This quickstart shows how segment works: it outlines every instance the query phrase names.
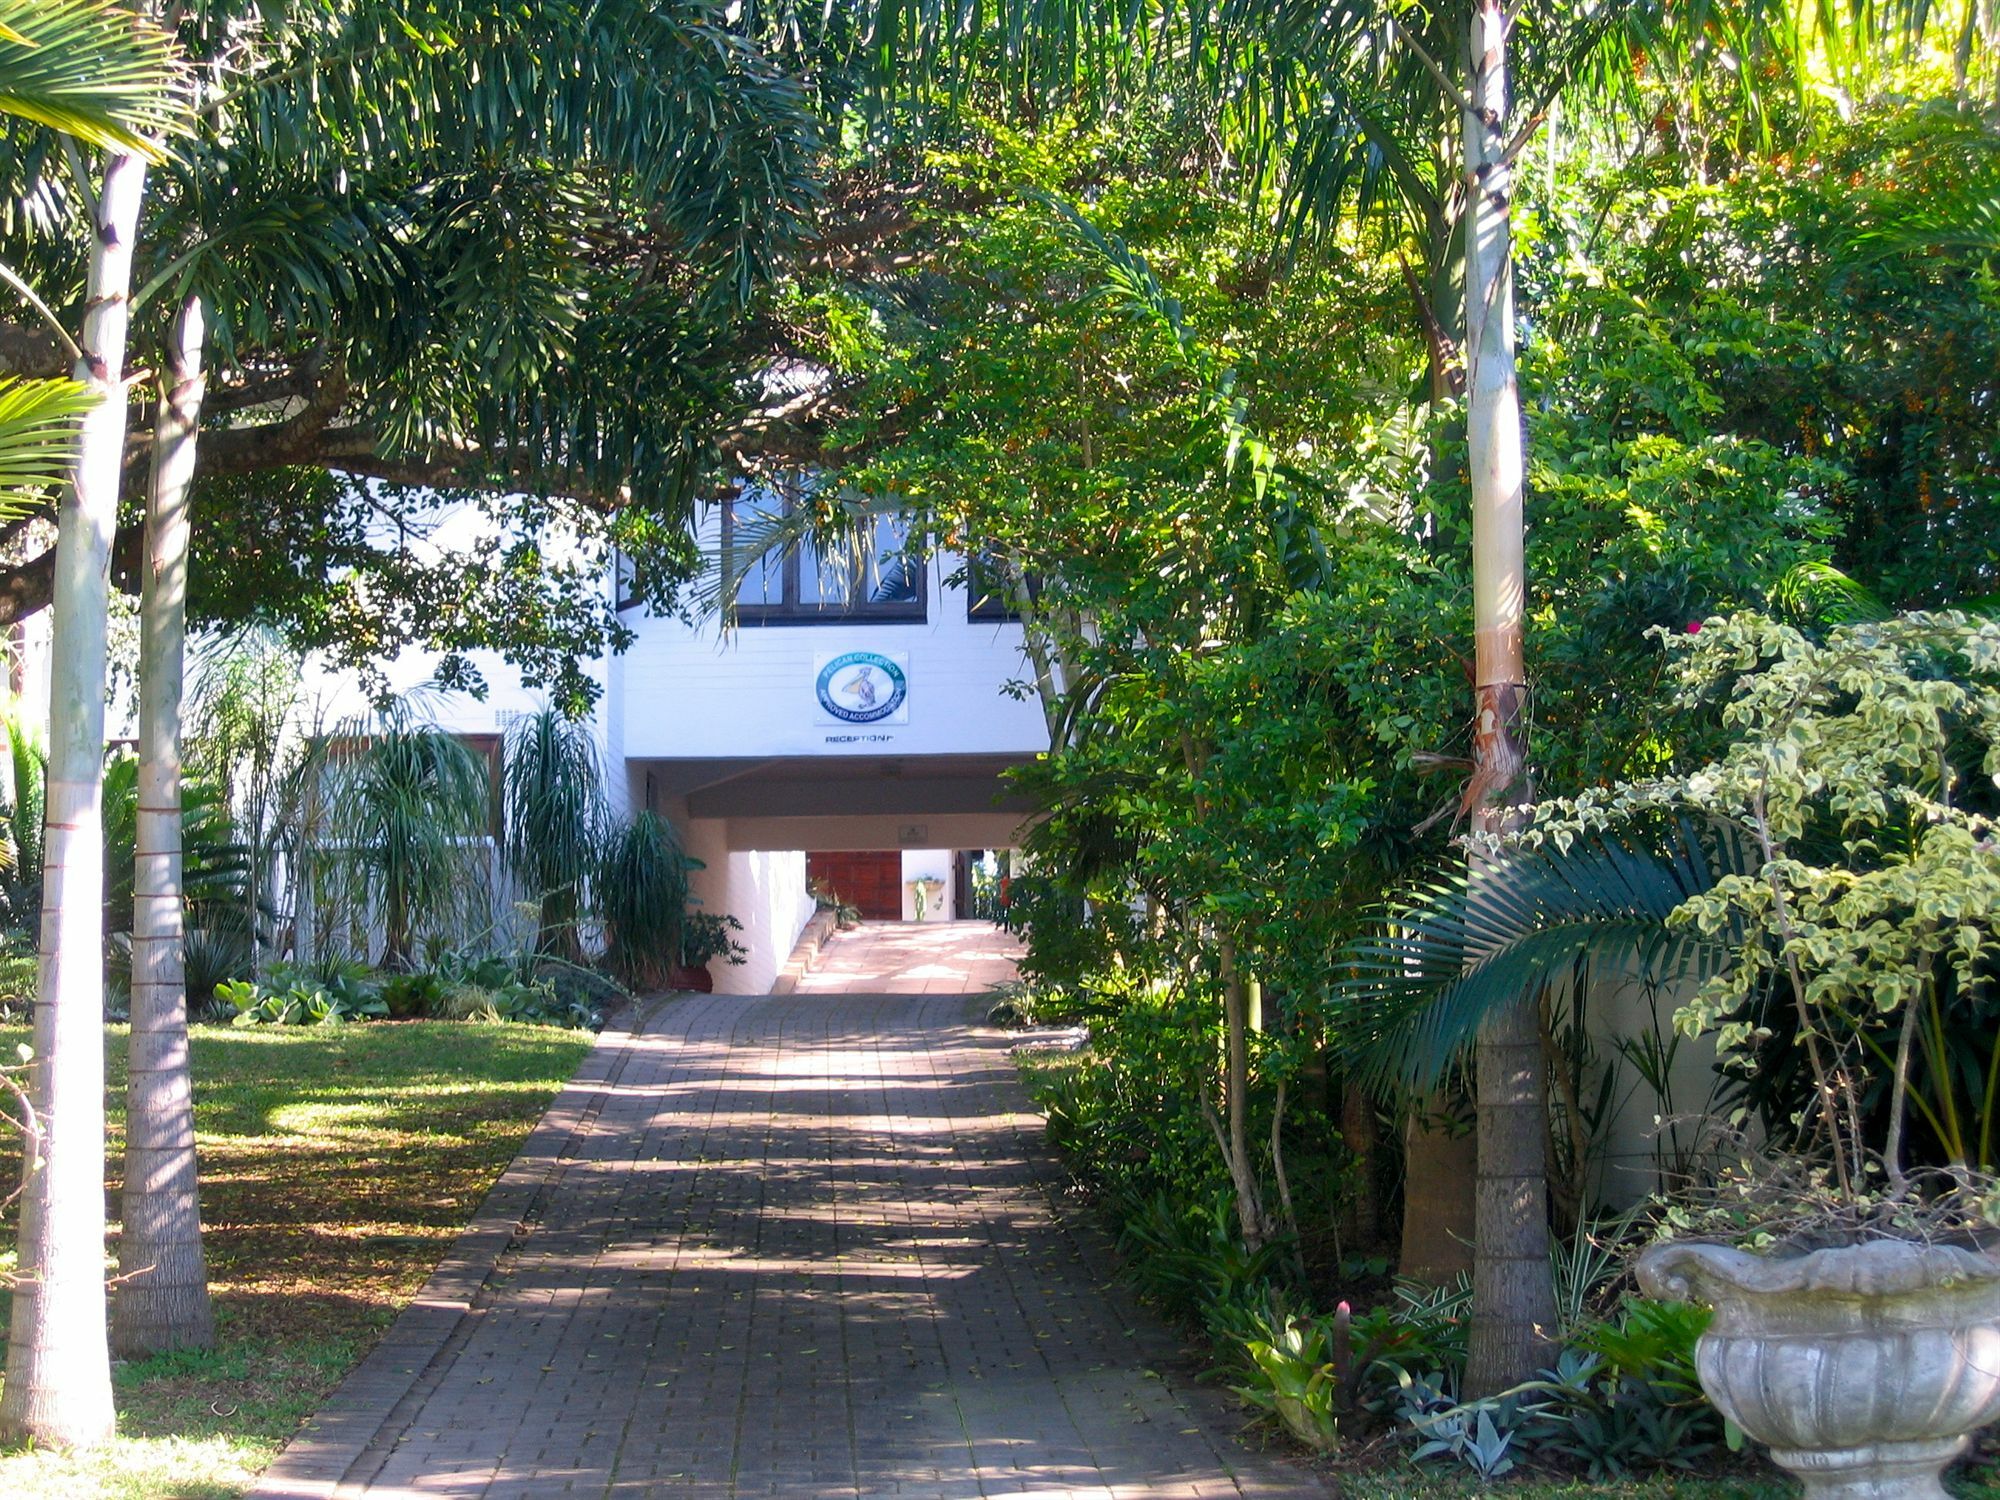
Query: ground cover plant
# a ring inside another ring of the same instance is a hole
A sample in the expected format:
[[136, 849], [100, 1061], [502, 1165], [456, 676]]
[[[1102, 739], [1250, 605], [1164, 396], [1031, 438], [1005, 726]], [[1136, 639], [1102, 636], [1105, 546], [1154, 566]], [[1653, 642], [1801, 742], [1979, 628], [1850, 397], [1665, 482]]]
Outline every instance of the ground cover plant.
[[[428, 1274], [589, 1047], [588, 1034], [549, 1027], [413, 1023], [332, 1028], [195, 1026], [193, 1034], [205, 1238], [219, 1327], [215, 1350], [164, 1355], [119, 1367], [116, 1389], [121, 1435], [103, 1451], [74, 1458], [34, 1451], [0, 1453], [0, 1492], [30, 1500], [75, 1500], [82, 1496], [185, 1500], [238, 1494], [375, 1340]], [[109, 1029], [114, 1132], [119, 1131], [124, 1028]], [[0, 1142], [0, 1173], [18, 1172], [17, 1142]], [[26, 1030], [0, 1026], [0, 1046], [11, 1052]]]
[[[1463, 1389], [1471, 1289], [1465, 1276], [1442, 1288], [1388, 1275], [1388, 1259], [1350, 1254], [1313, 1281], [1286, 1244], [1249, 1252], [1235, 1234], [1227, 1185], [1210, 1154], [1205, 1208], [1189, 1193], [1140, 1196], [1133, 1185], [1177, 1153], [1130, 1149], [1157, 1117], [1158, 1095], [1115, 1102], [1130, 1087], [1113, 1084], [1094, 1095], [1100, 1133], [1117, 1114], [1131, 1134], [1118, 1143], [1077, 1129], [1078, 1104], [1110, 1060], [1085, 1051], [1021, 1054], [1022, 1078], [1048, 1117], [1050, 1132], [1089, 1208], [1115, 1229], [1127, 1284], [1186, 1333], [1197, 1366], [1238, 1395], [1249, 1415], [1337, 1478], [1341, 1493], [1397, 1500], [1496, 1492], [1520, 1498], [1591, 1494], [1777, 1500], [1794, 1492], [1770, 1476], [1702, 1394], [1694, 1373], [1693, 1344], [1708, 1321], [1707, 1309], [1649, 1300], [1634, 1291], [1617, 1238], [1634, 1230], [1631, 1216], [1552, 1248], [1551, 1269], [1562, 1325], [1545, 1370], [1497, 1395], [1468, 1400]], [[2000, 1451], [1990, 1445], [1946, 1477], [1951, 1494], [1972, 1498], [2000, 1494]]]

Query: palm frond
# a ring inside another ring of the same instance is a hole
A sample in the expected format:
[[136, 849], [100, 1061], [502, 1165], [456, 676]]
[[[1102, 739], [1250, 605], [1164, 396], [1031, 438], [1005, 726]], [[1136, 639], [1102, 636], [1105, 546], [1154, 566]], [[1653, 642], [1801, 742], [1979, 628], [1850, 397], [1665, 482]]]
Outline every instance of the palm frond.
[[0, 517], [18, 516], [47, 507], [51, 489], [66, 480], [74, 462], [76, 437], [82, 416], [95, 404], [95, 397], [81, 384], [68, 379], [0, 380]]
[[1470, 1047], [1484, 1019], [1497, 1008], [1537, 993], [1579, 966], [1603, 972], [1622, 967], [1663, 986], [1707, 977], [1727, 963], [1726, 943], [1666, 925], [1668, 916], [1687, 900], [1747, 866], [1749, 852], [1726, 831], [1679, 822], [1649, 846], [1607, 835], [1563, 849], [1548, 845], [1431, 881], [1385, 912], [1375, 931], [1349, 947], [1332, 998], [1351, 1068], [1368, 1085], [1429, 1090]]
[[696, 864], [687, 858], [671, 825], [651, 811], [642, 811], [613, 833], [606, 846], [601, 877], [601, 913], [608, 939], [607, 961], [615, 974], [635, 985], [658, 984], [679, 960], [689, 895], [688, 872]]
[[502, 849], [507, 867], [539, 907], [538, 948], [568, 956], [578, 952], [576, 927], [595, 885], [601, 854], [605, 810], [599, 756], [587, 726], [549, 706], [516, 719], [507, 730], [504, 753], [505, 829]]
[[351, 927], [364, 931], [378, 925], [385, 939], [384, 963], [394, 968], [411, 960], [415, 941], [426, 938], [465, 942], [484, 929], [490, 885], [485, 843], [491, 812], [491, 794], [484, 762], [461, 740], [437, 726], [417, 720], [406, 704], [395, 704], [378, 718], [344, 726], [324, 762], [331, 785], [326, 814], [332, 870]]
[[1799, 564], [1787, 572], [1773, 591], [1773, 602], [1793, 618], [1828, 627], [1889, 619], [1892, 610], [1865, 586], [1828, 562], [1810, 562]]
[[186, 98], [179, 86], [177, 52], [171, 37], [120, 0], [0, 0], [0, 112], [53, 129], [95, 146], [137, 151], [157, 161], [160, 137], [185, 129]]
[[599, 172], [607, 212], [636, 213], [676, 236], [686, 257], [714, 262], [741, 297], [773, 269], [777, 253], [801, 232], [812, 202], [821, 135], [801, 85], [751, 46], [720, 6], [700, 0], [605, 0], [524, 8], [510, 0], [432, 0], [418, 14], [402, 4], [322, 2], [296, 7], [262, 69], [245, 76], [219, 103], [262, 152], [312, 171], [425, 160], [519, 160]]

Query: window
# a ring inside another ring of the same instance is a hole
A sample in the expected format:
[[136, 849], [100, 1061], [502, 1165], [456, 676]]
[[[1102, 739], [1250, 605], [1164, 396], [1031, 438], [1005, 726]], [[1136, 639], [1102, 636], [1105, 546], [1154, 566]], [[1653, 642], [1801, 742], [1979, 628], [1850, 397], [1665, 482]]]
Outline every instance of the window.
[[[967, 558], [964, 577], [967, 594], [967, 620], [1004, 622], [1021, 620], [1018, 587], [1004, 563], [988, 549], [982, 549]], [[1031, 602], [1039, 598], [1040, 578], [1031, 574], [1026, 581], [1026, 591]]]
[[[781, 551], [767, 551], [750, 562], [737, 591], [737, 616], [743, 624], [786, 624], [850, 622], [860, 619], [920, 622], [926, 619], [925, 569], [921, 559], [908, 553], [908, 523], [899, 516], [873, 517], [867, 533], [840, 547], [822, 549], [809, 542]], [[723, 545], [727, 554], [740, 535], [751, 545], [770, 524], [798, 502], [802, 489], [791, 485], [782, 490], [765, 487], [745, 489], [723, 505]]]

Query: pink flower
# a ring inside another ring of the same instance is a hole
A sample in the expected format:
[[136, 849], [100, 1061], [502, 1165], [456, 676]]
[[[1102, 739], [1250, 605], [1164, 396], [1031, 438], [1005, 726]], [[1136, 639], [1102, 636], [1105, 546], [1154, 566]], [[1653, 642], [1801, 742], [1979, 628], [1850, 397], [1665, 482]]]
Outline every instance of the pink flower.
[[1700, 633], [1701, 625], [1699, 621], [1693, 621], [1688, 624], [1686, 628], [1688, 634], [1692, 635]]

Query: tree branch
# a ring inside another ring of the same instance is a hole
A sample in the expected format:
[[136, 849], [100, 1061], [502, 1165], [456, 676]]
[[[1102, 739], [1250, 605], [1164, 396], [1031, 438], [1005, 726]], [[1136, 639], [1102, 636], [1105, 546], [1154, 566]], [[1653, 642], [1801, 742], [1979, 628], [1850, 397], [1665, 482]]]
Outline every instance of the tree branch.
[[0, 375], [28, 378], [56, 378], [70, 373], [71, 367], [60, 344], [51, 334], [11, 323], [0, 323]]

